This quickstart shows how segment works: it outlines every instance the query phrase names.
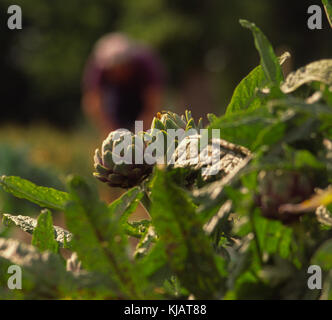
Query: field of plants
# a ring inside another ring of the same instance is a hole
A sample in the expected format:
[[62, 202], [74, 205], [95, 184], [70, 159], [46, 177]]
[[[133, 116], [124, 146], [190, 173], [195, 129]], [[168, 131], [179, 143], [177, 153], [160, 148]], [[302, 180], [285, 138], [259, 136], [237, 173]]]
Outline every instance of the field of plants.
[[[174, 139], [174, 162], [166, 165], [113, 163], [120, 156], [115, 150], [121, 139], [111, 132], [93, 158], [93, 152], [85, 155], [88, 160], [94, 161], [95, 171], [88, 173], [101, 181], [97, 183], [76, 174], [67, 176], [64, 189], [62, 179], [48, 169], [34, 168], [43, 171], [48, 185], [36, 185], [15, 172], [20, 166], [13, 165], [10, 173], [0, 178], [1, 189], [10, 195], [5, 200], [6, 208], [1, 208], [2, 220], [0, 231], [0, 299], [313, 299], [332, 300], [332, 59], [319, 60], [306, 65], [284, 77], [281, 67], [291, 55], [287, 52], [277, 57], [269, 40], [255, 24], [245, 20], [240, 20], [241, 25], [252, 33], [260, 59], [260, 65], [254, 68], [237, 86], [224, 115], [201, 115], [209, 119], [206, 132], [208, 142], [195, 157], [187, 150], [190, 143], [199, 144], [203, 136], [190, 134], [191, 129], [202, 129], [202, 122], [192, 117], [190, 110], [182, 116], [168, 111], [157, 114], [152, 123], [150, 132], [141, 134], [152, 136], [157, 128], [156, 140], [167, 138], [169, 129], [182, 129], [186, 134], [185, 139]], [[21, 265], [23, 278], [21, 290], [10, 290], [7, 285], [8, 269], [12, 265]], [[107, 184], [110, 194], [115, 186], [125, 189], [125, 194], [110, 203], [101, 200], [97, 185]], [[31, 245], [8, 236], [15, 227], [32, 235]], [[27, 209], [26, 215], [19, 215], [10, 203], [13, 196], [23, 200]], [[130, 219], [140, 203], [145, 207], [147, 219], [135, 221]], [[54, 225], [53, 216], [64, 212], [66, 230]], [[40, 214], [37, 219], [30, 216], [31, 207], [28, 202], [39, 208]], [[319, 266], [320, 274], [310, 274], [310, 266]], [[140, 137], [132, 133], [129, 138], [134, 142]], [[141, 147], [147, 149], [154, 139]], [[135, 146], [130, 146], [135, 154]]]

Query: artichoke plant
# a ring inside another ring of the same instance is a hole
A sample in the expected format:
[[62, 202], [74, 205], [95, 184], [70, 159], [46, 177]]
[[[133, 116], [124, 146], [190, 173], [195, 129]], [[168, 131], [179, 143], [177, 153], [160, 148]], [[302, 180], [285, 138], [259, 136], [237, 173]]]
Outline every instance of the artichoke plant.
[[[111, 132], [102, 144], [102, 148], [95, 151], [94, 162], [95, 171], [93, 175], [101, 181], [106, 183], [112, 187], [130, 188], [140, 184], [151, 174], [154, 163], [146, 152], [146, 148], [153, 142], [159, 139], [163, 139], [166, 146], [168, 134], [166, 130], [173, 129], [182, 129], [186, 132], [191, 129], [203, 129], [202, 120], [201, 118], [196, 125], [190, 111], [186, 111], [184, 115], [180, 116], [175, 113], [171, 112], [158, 113], [156, 117], [153, 119], [150, 132], [145, 132], [135, 135], [129, 131], [121, 129]], [[126, 140], [127, 142], [125, 147], [128, 161], [121, 161], [124, 156], [125, 150], [117, 150], [116, 146]], [[142, 163], [137, 163], [135, 157], [137, 153], [141, 154]], [[174, 138], [173, 143], [176, 149], [178, 145], [178, 138]], [[166, 157], [168, 151], [166, 147], [163, 149], [163, 157]], [[156, 134], [155, 129], [160, 130]]]
[[[197, 124], [195, 122], [192, 116], [190, 111], [186, 110], [184, 115], [179, 116], [179, 115], [173, 112], [169, 111], [165, 111], [161, 113], [157, 113], [152, 122], [151, 128], [149, 133], [146, 133], [146, 135], [156, 135], [155, 130], [159, 130], [158, 134], [163, 134], [165, 143], [167, 143], [167, 150], [165, 150], [165, 158], [166, 164], [172, 156], [181, 141], [186, 137], [195, 135], [199, 134], [199, 130], [203, 129], [203, 125], [202, 118], [200, 118]], [[173, 130], [174, 132], [170, 135], [168, 130]], [[173, 133], [175, 135], [170, 137]]]
[[175, 168], [191, 168], [191, 171], [201, 171], [200, 176], [203, 181], [208, 182], [214, 181], [218, 179], [225, 178], [230, 175], [236, 173], [244, 167], [251, 158], [251, 154], [249, 150], [242, 146], [231, 143], [222, 139], [212, 139], [205, 145], [201, 135], [193, 135], [187, 137], [181, 141], [178, 147], [174, 153], [171, 162]]
[[299, 203], [309, 198], [314, 193], [315, 177], [309, 173], [278, 169], [279, 170], [267, 171], [261, 171], [258, 177], [258, 194], [256, 199], [256, 203], [260, 208], [263, 214], [266, 218], [279, 220], [286, 224], [298, 221], [301, 214], [295, 214], [291, 212], [280, 212], [280, 207], [285, 204], [293, 203]]
[[186, 131], [190, 129], [197, 129], [195, 130], [203, 129], [203, 125], [202, 118], [200, 118], [197, 124], [195, 122], [192, 116], [190, 111], [186, 110], [185, 115], [179, 116], [178, 114], [169, 111], [161, 113], [157, 113], [152, 122], [151, 129], [157, 129], [165, 131], [169, 129], [182, 129]]
[[[95, 151], [94, 162], [95, 171], [93, 175], [101, 181], [106, 183], [112, 187], [130, 188], [139, 184], [147, 177], [151, 174], [153, 166], [146, 163], [142, 156], [143, 163], [139, 164], [135, 163], [135, 154], [138, 153], [144, 154], [144, 149], [147, 147], [142, 138], [126, 130], [117, 130], [110, 133], [104, 141], [100, 152], [99, 148]], [[126, 148], [127, 154], [125, 161], [121, 161], [123, 157], [126, 150], [118, 151], [116, 147], [119, 144], [126, 141], [131, 141]], [[134, 143], [137, 139], [141, 143]]]

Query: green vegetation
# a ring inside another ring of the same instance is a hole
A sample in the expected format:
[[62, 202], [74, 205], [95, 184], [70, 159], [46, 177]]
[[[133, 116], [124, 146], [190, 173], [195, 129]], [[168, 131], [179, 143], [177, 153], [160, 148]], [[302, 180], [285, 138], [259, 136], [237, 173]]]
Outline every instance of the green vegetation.
[[[15, 225], [34, 235], [30, 246], [12, 239], [0, 238], [0, 298], [99, 299], [163, 299], [167, 298], [230, 299], [332, 299], [331, 243], [332, 239], [331, 190], [329, 186], [332, 182], [332, 80], [331, 76], [332, 60], [321, 60], [305, 66], [284, 78], [280, 65], [288, 55], [277, 58], [268, 40], [255, 24], [241, 19], [241, 24], [252, 31], [261, 62], [237, 87], [225, 114], [221, 116], [209, 115], [208, 130], [219, 129], [221, 138], [230, 143], [219, 141], [238, 162], [229, 171], [220, 158], [222, 173], [206, 179], [194, 166], [154, 166], [152, 173], [139, 185], [127, 190], [124, 195], [110, 204], [100, 200], [96, 188], [77, 175], [68, 177], [66, 191], [37, 186], [31, 182], [15, 176], [3, 176], [0, 181], [2, 188], [13, 195], [30, 201], [44, 209], [64, 211], [68, 231], [53, 226], [50, 211], [42, 211], [37, 221], [28, 217], [4, 215], [3, 221], [7, 225]], [[6, 286], [6, 268], [13, 263], [23, 267], [23, 290], [9, 290]], [[322, 268], [323, 288], [312, 290], [308, 288], [308, 267], [315, 264]], [[152, 219], [133, 222], [127, 221], [141, 200]], [[66, 262], [58, 248], [62, 247], [74, 253]], [[133, 251], [129, 241], [132, 236], [140, 240]]]

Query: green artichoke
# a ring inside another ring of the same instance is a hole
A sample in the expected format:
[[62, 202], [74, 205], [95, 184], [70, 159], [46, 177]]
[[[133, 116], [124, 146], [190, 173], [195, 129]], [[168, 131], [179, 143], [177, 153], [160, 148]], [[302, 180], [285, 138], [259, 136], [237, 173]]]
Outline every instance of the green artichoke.
[[[168, 151], [173, 150], [171, 145], [167, 151], [167, 140], [168, 136], [167, 129], [182, 129], [186, 131], [193, 129], [199, 130], [203, 127], [201, 118], [196, 126], [189, 110], [181, 117], [175, 113], [170, 112], [166, 112], [162, 114], [158, 113], [152, 123], [150, 132], [145, 132], [135, 135], [129, 131], [121, 129], [111, 132], [102, 145], [101, 152], [98, 148], [95, 152], [94, 161], [95, 171], [93, 175], [101, 181], [106, 183], [112, 187], [130, 188], [139, 184], [151, 174], [155, 158], [146, 151], [149, 145], [155, 141], [163, 142], [164, 147], [161, 156], [166, 162]], [[136, 154], [141, 154], [141, 161], [138, 163], [135, 158]], [[126, 141], [126, 143], [123, 148], [116, 148], [119, 144]], [[179, 143], [175, 137], [173, 143], [175, 149]], [[127, 158], [123, 160], [125, 152]], [[155, 129], [160, 130], [157, 133]]]
[[263, 214], [266, 218], [279, 220], [285, 224], [297, 222], [302, 214], [296, 214], [289, 212], [280, 212], [280, 207], [285, 204], [294, 204], [299, 203], [309, 198], [314, 193], [315, 175], [310, 172], [299, 172], [291, 170], [278, 169], [271, 171], [261, 171], [258, 176], [258, 193], [256, 197], [256, 203], [260, 208]]
[[[203, 125], [202, 118], [200, 118], [197, 124], [195, 122], [192, 116], [190, 111], [186, 110], [184, 115], [180, 116], [177, 114], [169, 111], [160, 113], [158, 112], [154, 118], [152, 122], [151, 129], [146, 135], [156, 135], [155, 131], [156, 129], [160, 131], [157, 135], [164, 134], [165, 147], [167, 144], [167, 151], [165, 148], [165, 164], [171, 158], [173, 153], [178, 146], [180, 141], [187, 136], [195, 135], [199, 134], [199, 130], [203, 129]], [[172, 135], [167, 131], [172, 129], [173, 131]], [[194, 131], [190, 131], [191, 128]], [[175, 135], [172, 137], [173, 133]]]
[[152, 122], [151, 129], [157, 129], [165, 131], [169, 129], [182, 129], [186, 131], [190, 129], [194, 129], [198, 130], [203, 128], [202, 118], [200, 118], [197, 124], [197, 126], [192, 116], [190, 111], [186, 110], [184, 115], [180, 116], [177, 114], [169, 111], [161, 113], [157, 113], [157, 114], [156, 118], [155, 116]]
[[[146, 146], [141, 136], [135, 135], [129, 131], [120, 129], [112, 132], [109, 135], [104, 141], [102, 145], [101, 152], [98, 148], [95, 152], [94, 161], [95, 172], [93, 173], [96, 178], [112, 187], [130, 188], [139, 184], [147, 177], [151, 174], [153, 166], [146, 163], [143, 157], [141, 163], [137, 164], [135, 160], [135, 155], [138, 154], [144, 155], [144, 150]], [[120, 147], [119, 143], [123, 143], [124, 148], [122, 150], [118, 150], [117, 146]]]

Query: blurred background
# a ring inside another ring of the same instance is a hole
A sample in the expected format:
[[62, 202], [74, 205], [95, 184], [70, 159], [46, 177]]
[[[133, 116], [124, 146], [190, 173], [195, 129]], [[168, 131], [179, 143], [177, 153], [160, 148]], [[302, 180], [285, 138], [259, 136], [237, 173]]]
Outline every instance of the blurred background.
[[[287, 69], [294, 69], [314, 60], [332, 57], [331, 32], [326, 17], [323, 17], [323, 30], [310, 31], [307, 27], [307, 8], [313, 4], [321, 5], [320, 1], [308, 0], [230, 0], [81, 0], [59, 1], [31, 0], [14, 0], [15, 4], [21, 6], [23, 14], [23, 29], [12, 31], [7, 28], [8, 8], [14, 1], [0, 0], [0, 95], [1, 99], [0, 132], [0, 174], [17, 175], [31, 180], [39, 184], [63, 189], [65, 176], [69, 173], [79, 173], [95, 183], [91, 176], [93, 151], [102, 142], [98, 130], [84, 117], [81, 106], [82, 78], [85, 64], [96, 41], [107, 32], [120, 31], [152, 48], [164, 65], [166, 79], [165, 90], [160, 110], [168, 109], [180, 112], [187, 108], [192, 109], [194, 117], [203, 116], [210, 112], [222, 115], [235, 87], [260, 61], [250, 32], [239, 25], [238, 20], [242, 18], [255, 22], [269, 38], [278, 54], [288, 49], [293, 56]], [[0, 191], [0, 211], [34, 213], [37, 208], [13, 199]], [[105, 198], [109, 190], [104, 190]]]

